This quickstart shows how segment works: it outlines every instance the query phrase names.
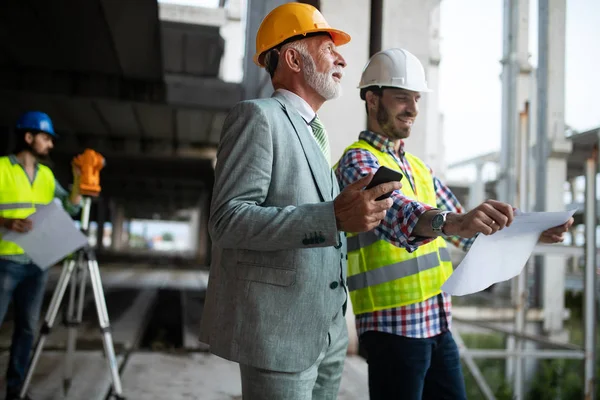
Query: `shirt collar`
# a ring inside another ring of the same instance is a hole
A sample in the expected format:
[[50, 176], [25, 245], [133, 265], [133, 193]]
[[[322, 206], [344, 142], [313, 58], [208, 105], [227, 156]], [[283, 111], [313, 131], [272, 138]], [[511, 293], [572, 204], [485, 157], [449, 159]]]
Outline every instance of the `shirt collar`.
[[280, 88], [275, 91], [285, 98], [296, 110], [305, 121], [308, 124], [310, 124], [317, 114], [314, 111], [310, 106], [303, 98], [292, 92], [285, 89]]
[[[8, 155], [9, 160], [11, 163], [11, 165], [17, 165], [15, 164], [21, 165], [16, 155], [17, 154], [12, 154]], [[37, 171], [37, 169], [39, 165], [37, 160], [35, 163], [35, 168]]]
[[[367, 142], [373, 146], [377, 149], [383, 152], [387, 151], [393, 153], [391, 154], [396, 154], [395, 143], [391, 140], [381, 134], [367, 130], [360, 133], [359, 140], [363, 140]], [[397, 153], [403, 156], [405, 151], [404, 148], [405, 145], [403, 140], [400, 140], [400, 145]]]
[[10, 154], [8, 157], [12, 165], [19, 164], [19, 162], [15, 154]]

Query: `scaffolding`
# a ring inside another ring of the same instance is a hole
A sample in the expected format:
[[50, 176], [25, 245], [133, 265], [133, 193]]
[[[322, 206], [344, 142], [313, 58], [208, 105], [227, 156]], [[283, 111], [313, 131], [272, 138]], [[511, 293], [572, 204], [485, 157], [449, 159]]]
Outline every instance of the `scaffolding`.
[[[463, 360], [485, 398], [490, 400], [495, 398], [494, 394], [474, 360], [481, 358], [492, 358], [505, 359], [510, 367], [513, 393], [516, 399], [524, 400], [524, 362], [526, 358], [543, 359], [569, 359], [582, 360], [584, 365], [583, 385], [585, 399], [595, 400], [596, 324], [598, 288], [596, 283], [598, 250], [596, 244], [596, 230], [598, 218], [598, 209], [596, 197], [596, 176], [598, 172], [600, 133], [600, 128], [571, 136], [572, 150], [567, 158], [568, 174], [577, 174], [585, 177], [585, 197], [583, 218], [580, 222], [585, 225], [585, 247], [537, 245], [533, 255], [539, 256], [558, 254], [585, 257], [584, 279], [583, 314], [584, 347], [525, 332], [528, 303], [527, 271], [533, 266], [528, 262], [521, 274], [513, 279], [512, 301], [514, 308], [514, 329], [507, 329], [488, 323], [455, 318], [456, 322], [501, 333], [509, 337], [507, 349], [468, 349], [459, 332], [453, 331]], [[535, 117], [531, 118], [529, 104], [527, 100], [522, 111], [518, 111], [518, 85], [519, 73], [525, 71], [518, 58], [525, 49], [519, 48], [519, 37], [524, 33], [518, 22], [528, 19], [520, 16], [518, 11], [528, 7], [528, 0], [504, 0], [504, 31], [502, 139], [502, 149], [498, 157], [492, 156], [493, 162], [499, 160], [501, 169], [498, 178], [499, 195], [502, 200], [518, 205], [521, 210], [528, 210], [532, 203], [536, 211], [545, 211], [548, 206], [546, 197], [548, 168], [548, 158], [552, 150], [549, 145], [548, 112], [549, 86], [558, 83], [548, 81], [551, 12], [565, 12], [565, 0], [553, 2], [553, 10], [549, 5], [550, 0], [538, 0], [538, 63], [535, 96]], [[534, 279], [539, 286], [544, 275], [544, 269], [537, 262]], [[524, 348], [524, 341], [532, 341], [546, 348], [530, 350]], [[482, 160], [474, 159], [467, 162], [481, 167]], [[535, 124], [535, 141], [531, 140], [529, 132]], [[535, 182], [529, 182], [531, 170], [535, 171]], [[535, 187], [535, 198], [530, 199], [531, 186]], [[537, 300], [542, 303], [538, 285]], [[481, 192], [484, 186], [480, 181], [477, 186]], [[474, 193], [479, 198], [484, 193]], [[464, 161], [456, 166], [465, 166]]]
[[[600, 128], [571, 137], [575, 145], [571, 158], [571, 164], [579, 162], [585, 173], [585, 201], [584, 205], [585, 243], [584, 248], [578, 247], [554, 245], [538, 245], [534, 251], [537, 255], [558, 254], [573, 256], [585, 256], [583, 309], [584, 313], [583, 325], [584, 335], [584, 347], [570, 343], [553, 340], [540, 335], [524, 333], [527, 306], [526, 269], [516, 278], [518, 293], [515, 299], [515, 330], [506, 329], [487, 323], [455, 318], [456, 322], [501, 333], [515, 338], [515, 348], [510, 350], [494, 349], [470, 349], [466, 347], [459, 333], [453, 330], [463, 361], [487, 400], [492, 400], [496, 398], [474, 360], [480, 358], [494, 358], [505, 359], [512, 358], [516, 364], [512, 383], [514, 395], [519, 399], [524, 399], [522, 362], [525, 358], [548, 359], [571, 359], [582, 360], [584, 364], [584, 374], [583, 379], [585, 399], [594, 399], [597, 390], [595, 386], [596, 340], [596, 325], [598, 296], [597, 275], [597, 264], [598, 250], [596, 244], [596, 229], [598, 218], [598, 209], [596, 197], [596, 176], [598, 172], [599, 158]], [[521, 345], [523, 341], [532, 341], [549, 348], [538, 350], [524, 350]]]

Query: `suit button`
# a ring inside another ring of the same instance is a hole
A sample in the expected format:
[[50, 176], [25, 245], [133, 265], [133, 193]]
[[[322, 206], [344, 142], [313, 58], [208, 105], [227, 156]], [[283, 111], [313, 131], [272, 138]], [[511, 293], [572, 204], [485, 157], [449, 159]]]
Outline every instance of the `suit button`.
[[336, 289], [338, 286], [338, 282], [336, 281], [332, 282], [331, 281], [330, 288], [332, 289]]

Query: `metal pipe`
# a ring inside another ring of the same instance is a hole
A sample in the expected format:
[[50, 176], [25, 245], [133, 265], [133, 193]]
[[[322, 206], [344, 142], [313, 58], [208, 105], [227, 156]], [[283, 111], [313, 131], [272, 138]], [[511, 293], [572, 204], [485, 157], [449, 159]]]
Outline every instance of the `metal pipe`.
[[548, 89], [548, 53], [549, 49], [548, 40], [549, 12], [549, 0], [538, 0], [538, 10], [539, 14], [538, 31], [538, 56], [537, 79], [537, 91], [536, 100], [537, 104], [535, 161], [536, 165], [536, 196], [535, 207], [536, 211], [545, 211], [546, 201], [546, 168], [548, 153], [546, 147], [548, 140], [547, 127]]
[[[500, 349], [469, 349], [463, 351], [464, 354], [474, 358], [499, 358], [499, 359], [511, 357], [528, 357], [542, 359], [553, 359], [557, 358], [568, 359], [585, 359], [585, 354], [581, 351], [559, 350], [532, 350], [512, 351], [508, 351]], [[516, 397], [520, 399], [522, 397]]]
[[456, 342], [459, 349], [460, 354], [464, 361], [471, 374], [475, 380], [481, 391], [487, 400], [496, 400], [495, 396], [493, 392], [487, 383], [484, 377], [476, 363], [474, 362], [473, 357], [468, 353], [472, 350], [467, 349], [463, 340], [461, 336], [458, 331], [454, 330], [453, 329], [452, 334]]
[[[548, 138], [547, 128], [548, 122], [547, 116], [548, 108], [548, 61], [549, 41], [548, 37], [549, 33], [549, 0], [538, 0], [538, 61], [536, 85], [536, 136], [535, 159], [535, 211], [541, 212], [546, 210], [546, 196], [547, 168], [548, 148], [547, 150]], [[544, 259], [542, 255], [535, 258], [535, 279], [534, 292], [535, 306], [541, 306], [543, 302]]]
[[369, 54], [370, 57], [381, 50], [382, 46], [382, 39], [383, 17], [383, 0], [371, 0], [370, 23], [370, 31]]
[[502, 135], [500, 164], [501, 162], [501, 174], [499, 195], [501, 200], [513, 204], [516, 199], [516, 176], [515, 172], [516, 166], [516, 138], [518, 127], [517, 100], [517, 81], [519, 69], [517, 54], [518, 28], [519, 18], [518, 0], [504, 0], [503, 57], [501, 61], [503, 66], [502, 73]]
[[524, 333], [520, 333], [498, 326], [483, 322], [479, 322], [461, 319], [457, 317], [453, 316], [453, 321], [463, 324], [467, 324], [494, 331], [536, 342], [554, 348], [578, 351], [582, 351], [581, 347], [570, 343], [558, 342], [552, 340], [542, 336], [533, 334]]
[[586, 258], [584, 288], [584, 347], [585, 351], [584, 374], [585, 399], [595, 399], [595, 393], [596, 329], [596, 312], [595, 308], [596, 284], [596, 225], [597, 217], [596, 200], [597, 146], [592, 157], [586, 161], [585, 218], [585, 250]]
[[[523, 211], [528, 211], [528, 180], [529, 136], [529, 103], [525, 102], [524, 110], [520, 114], [519, 137], [519, 208]], [[515, 314], [515, 332], [521, 334], [525, 333], [527, 300], [527, 278], [529, 263], [529, 259], [525, 266], [516, 279], [514, 296]], [[520, 355], [523, 348], [523, 340], [519, 337], [514, 337], [514, 349], [517, 356], [512, 359], [513, 367], [513, 392], [519, 400], [524, 398], [524, 384], [523, 380], [524, 360]]]

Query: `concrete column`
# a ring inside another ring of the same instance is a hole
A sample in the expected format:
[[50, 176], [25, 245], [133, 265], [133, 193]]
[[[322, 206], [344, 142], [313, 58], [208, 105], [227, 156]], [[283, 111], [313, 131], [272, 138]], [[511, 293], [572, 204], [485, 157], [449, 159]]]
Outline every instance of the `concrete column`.
[[529, 0], [504, 0], [504, 21], [503, 42], [504, 46], [502, 63], [503, 69], [501, 76], [502, 80], [502, 148], [500, 160], [502, 178], [499, 183], [499, 199], [511, 203], [517, 200], [516, 196], [518, 183], [517, 177], [519, 125], [519, 113], [524, 111], [525, 102], [530, 100], [531, 94], [529, 52], [528, 44], [529, 24]]
[[443, 148], [440, 125], [440, 117], [438, 99], [438, 67], [440, 60], [438, 30], [439, 32], [439, 10], [440, 0], [429, 0], [416, 2], [411, 0], [384, 1], [382, 49], [397, 47], [405, 48], [419, 58], [425, 69], [429, 86], [433, 89], [432, 93], [424, 93], [419, 103], [420, 108], [419, 115], [412, 129], [411, 137], [406, 140], [407, 149], [428, 163], [436, 173], [443, 173], [443, 158], [439, 151]]
[[467, 206], [468, 210], [473, 209], [478, 206], [485, 201], [485, 184], [483, 180], [483, 171], [484, 163], [480, 162], [475, 164], [475, 170], [476, 176], [474, 182], [470, 185], [469, 194], [469, 198]]
[[[567, 164], [566, 159], [573, 148], [571, 142], [565, 139], [565, 46], [566, 14], [566, 0], [549, 0], [548, 53], [547, 60], [548, 70], [547, 83], [548, 87], [546, 120], [547, 134], [550, 152], [546, 168], [547, 174], [545, 193], [546, 197], [546, 210], [551, 211], [562, 211], [565, 207], [563, 198], [564, 190], [563, 185], [566, 180]], [[564, 301], [565, 272], [566, 258], [562, 256], [545, 256], [543, 280], [544, 330], [551, 336], [562, 337], [563, 325]], [[562, 293], [558, 297], [555, 293]]]
[[199, 212], [198, 237], [197, 259], [200, 265], [209, 266], [211, 261], [211, 242], [208, 230], [208, 222], [210, 209], [211, 193], [207, 191], [203, 196], [200, 203]]
[[245, 28], [246, 36], [243, 84], [245, 98], [268, 97], [272, 92], [272, 87], [268, 73], [263, 69], [254, 64], [253, 59], [256, 48], [256, 34], [262, 21], [267, 14], [276, 7], [287, 2], [286, 0], [248, 0], [246, 8]]
[[[319, 116], [327, 130], [330, 143], [332, 164], [336, 163], [342, 155], [345, 148], [358, 139], [359, 133], [366, 128], [366, 113], [364, 103], [361, 99], [357, 88], [363, 68], [369, 59], [369, 43], [371, 0], [352, 0], [352, 7], [340, 7], [340, 0], [320, 0], [321, 6], [320, 10], [330, 25], [346, 32], [352, 37], [351, 42], [339, 48], [347, 63], [342, 81], [342, 94], [340, 98], [326, 102], [319, 112]], [[350, 300], [348, 297], [348, 308], [346, 316], [349, 338], [348, 354], [354, 354], [358, 353], [358, 340], [355, 325], [355, 319]]]
[[189, 236], [190, 246], [190, 250], [195, 259], [198, 252], [199, 246], [198, 240], [199, 232], [200, 210], [200, 206], [190, 211], [190, 215], [189, 224], [190, 231]]
[[124, 248], [124, 242], [123, 238], [124, 230], [125, 214], [123, 205], [113, 200], [111, 203], [111, 212], [112, 234], [112, 239], [111, 248], [114, 250], [120, 250]]
[[433, 91], [427, 94], [427, 108], [421, 112], [421, 118], [426, 118], [426, 123], [425, 128], [428, 136], [428, 140], [424, 158], [433, 170], [436, 176], [441, 179], [445, 180], [446, 165], [445, 160], [445, 149], [443, 129], [443, 118], [439, 106], [439, 66], [441, 61], [440, 46], [440, 6], [439, 2], [432, 2], [433, 7], [430, 12], [429, 35], [429, 63], [425, 65], [428, 83], [429, 86]]
[[211, 197], [211, 193], [207, 191], [202, 194], [195, 209], [191, 210], [190, 223], [190, 236], [191, 250], [194, 259], [197, 264], [202, 266], [206, 266], [210, 265], [210, 249], [211, 243], [208, 231], [208, 226], [209, 210]]
[[358, 139], [359, 133], [366, 128], [366, 113], [364, 103], [360, 98], [357, 88], [363, 68], [369, 59], [369, 27], [371, 5], [370, 0], [352, 0], [352, 7], [340, 7], [339, 0], [321, 0], [321, 11], [330, 25], [346, 32], [352, 37], [351, 42], [339, 48], [347, 63], [342, 81], [342, 94], [340, 98], [329, 101], [319, 110], [319, 116], [326, 127], [330, 143], [332, 165], [340, 159], [345, 148]]
[[[227, 82], [234, 82], [238, 83], [243, 81], [245, 38], [245, 23], [241, 23], [246, 12], [245, 3], [240, 0], [228, 0], [226, 10], [226, 23], [220, 27], [220, 33], [225, 41], [225, 48], [220, 67], [220, 78]], [[254, 38], [250, 38], [250, 42], [254, 43]]]

